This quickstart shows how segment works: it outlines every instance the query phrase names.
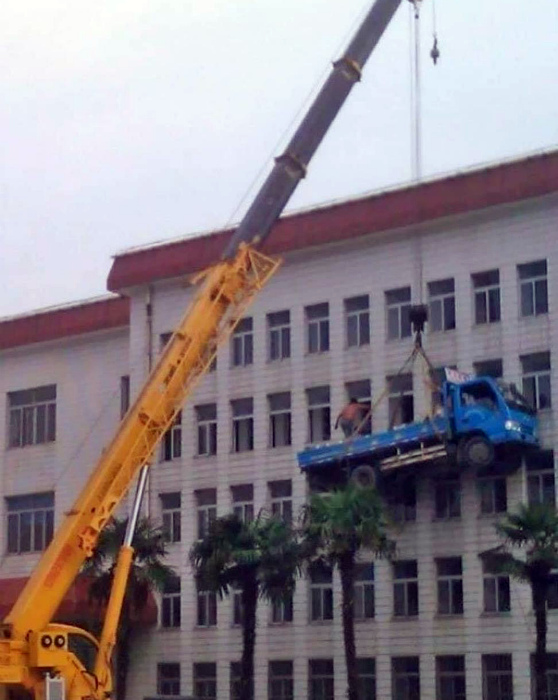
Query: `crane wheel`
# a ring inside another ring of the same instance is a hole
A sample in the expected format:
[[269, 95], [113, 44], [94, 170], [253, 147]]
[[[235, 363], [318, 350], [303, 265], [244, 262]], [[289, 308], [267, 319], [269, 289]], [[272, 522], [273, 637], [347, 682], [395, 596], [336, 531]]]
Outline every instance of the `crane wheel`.
[[495, 453], [494, 446], [490, 440], [483, 435], [479, 434], [465, 439], [459, 446], [459, 462], [465, 466], [477, 469], [490, 466], [494, 460]]
[[351, 473], [350, 478], [351, 483], [359, 487], [364, 488], [374, 486], [376, 485], [376, 474], [374, 469], [371, 465], [363, 464], [354, 468]]

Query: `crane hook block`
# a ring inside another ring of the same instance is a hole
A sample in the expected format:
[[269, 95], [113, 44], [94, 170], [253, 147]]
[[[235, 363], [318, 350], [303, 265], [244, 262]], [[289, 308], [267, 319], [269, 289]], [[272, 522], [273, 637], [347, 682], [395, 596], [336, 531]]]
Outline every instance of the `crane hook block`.
[[425, 324], [428, 318], [428, 314], [427, 305], [422, 304], [411, 306], [409, 314], [410, 321], [412, 325], [414, 333], [423, 333]]
[[434, 36], [434, 40], [430, 55], [433, 61], [434, 65], [436, 65], [438, 60], [440, 56], [440, 52], [438, 46], [438, 40], [436, 36]]

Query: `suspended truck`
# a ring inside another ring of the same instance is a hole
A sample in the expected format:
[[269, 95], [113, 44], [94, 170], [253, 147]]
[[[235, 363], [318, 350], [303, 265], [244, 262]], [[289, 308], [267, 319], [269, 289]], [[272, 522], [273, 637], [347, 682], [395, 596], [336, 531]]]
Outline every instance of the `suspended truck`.
[[[354, 85], [360, 80], [362, 68], [391, 20], [402, 0], [376, 0], [361, 24], [343, 56], [334, 63], [332, 71], [282, 155], [277, 158], [274, 166], [228, 244], [221, 261], [196, 277], [200, 288], [138, 396], [120, 424], [112, 441], [104, 451], [72, 508], [63, 516], [52, 541], [35, 568], [8, 615], [0, 626], [0, 697], [27, 690], [38, 700], [100, 700], [112, 696], [111, 657], [133, 554], [132, 540], [148, 470], [156, 447], [199, 381], [211, 365], [219, 345], [226, 340], [254, 298], [278, 269], [280, 261], [256, 250], [268, 235], [306, 171], [311, 159]], [[119, 555], [100, 640], [80, 628], [54, 623], [57, 610], [86, 559], [92, 555], [100, 533], [110, 519], [135, 480], [138, 484], [124, 543]], [[93, 649], [94, 663], [89, 663], [79, 649]]]
[[435, 414], [427, 416], [424, 420], [398, 426], [386, 431], [364, 435], [356, 434], [343, 441], [310, 446], [298, 453], [298, 466], [311, 477], [316, 476], [333, 483], [348, 478], [362, 485], [380, 483], [383, 476], [409, 466], [417, 467], [438, 460], [456, 461], [459, 466], [480, 469], [487, 469], [498, 459], [505, 459], [538, 446], [536, 413], [514, 386], [492, 378], [467, 375], [448, 369], [441, 390], [441, 401]]

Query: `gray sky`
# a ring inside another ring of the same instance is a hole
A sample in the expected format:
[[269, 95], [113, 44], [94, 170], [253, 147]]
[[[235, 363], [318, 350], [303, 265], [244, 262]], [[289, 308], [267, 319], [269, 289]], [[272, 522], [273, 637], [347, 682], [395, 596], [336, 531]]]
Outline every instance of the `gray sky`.
[[[223, 226], [239, 218], [238, 206], [258, 175], [284, 143], [305, 100], [327, 73], [329, 61], [338, 56], [370, 0], [96, 0], [4, 0], [0, 14], [0, 67], [3, 85], [0, 100], [0, 235], [2, 239], [0, 317], [103, 293], [113, 253], [125, 248]], [[423, 172], [428, 175], [558, 146], [558, 3], [554, 0], [434, 0], [441, 58], [436, 68], [428, 57], [432, 41], [432, 0], [424, 0], [422, 18]], [[321, 147], [289, 208], [349, 197], [409, 179], [411, 158], [409, 3], [404, 1], [349, 100]]]

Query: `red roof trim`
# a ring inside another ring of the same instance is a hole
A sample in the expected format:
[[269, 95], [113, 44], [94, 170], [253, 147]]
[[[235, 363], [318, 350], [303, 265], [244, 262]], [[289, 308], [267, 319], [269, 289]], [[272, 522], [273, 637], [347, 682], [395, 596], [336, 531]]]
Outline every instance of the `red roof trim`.
[[[350, 239], [482, 209], [493, 206], [516, 202], [558, 191], [558, 151], [555, 151], [482, 169], [337, 204], [285, 217], [279, 221], [263, 248], [266, 253], [278, 254]], [[233, 230], [223, 230], [207, 236], [192, 238], [116, 256], [109, 274], [107, 285], [109, 290], [116, 291], [162, 279], [177, 277], [203, 269], [218, 260]]]
[[41, 342], [59, 339], [63, 337], [72, 336], [129, 325], [130, 305], [130, 299], [122, 297], [115, 297], [64, 308], [42, 311], [26, 316], [0, 321], [0, 350]]

